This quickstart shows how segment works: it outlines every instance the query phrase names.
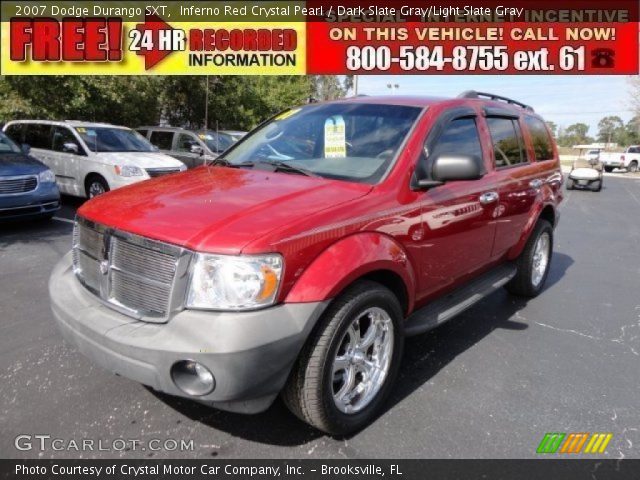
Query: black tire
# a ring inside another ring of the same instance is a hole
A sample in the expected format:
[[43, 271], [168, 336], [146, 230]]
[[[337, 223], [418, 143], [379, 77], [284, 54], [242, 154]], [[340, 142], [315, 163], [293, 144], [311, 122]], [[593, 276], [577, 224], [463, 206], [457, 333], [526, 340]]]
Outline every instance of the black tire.
[[[389, 394], [398, 373], [404, 342], [402, 327], [403, 313], [397, 298], [391, 291], [376, 282], [368, 281], [358, 281], [334, 300], [322, 317], [301, 352], [282, 394], [284, 402], [297, 417], [320, 430], [333, 435], [342, 435], [356, 431], [366, 426], [376, 415]], [[334, 402], [333, 393], [334, 378], [333, 361], [342, 345], [347, 331], [359, 314], [372, 307], [381, 308], [390, 316], [394, 330], [393, 335], [393, 349], [388, 371], [378, 392], [369, 403], [356, 413], [347, 414], [340, 411]]]
[[602, 180], [598, 180], [591, 183], [591, 190], [594, 192], [600, 192], [602, 188]]
[[638, 172], [638, 162], [636, 161], [632, 161], [627, 168], [627, 171], [630, 173], [634, 173]]
[[570, 178], [567, 178], [566, 183], [566, 189], [568, 190], [572, 190], [574, 187], [574, 180]]
[[604, 168], [605, 172], [610, 173], [614, 170], [614, 167], [609, 166], [605, 166]]
[[[516, 261], [517, 272], [514, 278], [506, 285], [506, 289], [511, 293], [519, 296], [530, 297], [535, 297], [541, 292], [549, 272], [553, 251], [553, 229], [550, 223], [543, 219], [539, 219], [523, 251]], [[536, 286], [533, 282], [532, 277], [534, 262], [534, 251], [539, 238], [546, 233], [549, 237], [549, 245], [548, 260], [544, 274], [541, 280]]]
[[[108, 192], [110, 189], [108, 184], [106, 180], [101, 176], [97, 174], [93, 174], [88, 176], [85, 182], [85, 190], [87, 198], [91, 199], [100, 194]], [[98, 193], [99, 189], [102, 192]], [[95, 185], [95, 189], [93, 188]]]

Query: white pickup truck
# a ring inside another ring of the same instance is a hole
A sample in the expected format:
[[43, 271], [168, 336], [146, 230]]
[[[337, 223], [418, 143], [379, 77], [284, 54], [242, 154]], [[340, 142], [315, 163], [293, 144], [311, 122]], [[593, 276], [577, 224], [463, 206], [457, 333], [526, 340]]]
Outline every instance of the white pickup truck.
[[599, 157], [604, 166], [605, 172], [611, 172], [615, 168], [621, 168], [633, 173], [637, 172], [640, 164], [640, 146], [637, 145], [628, 147], [623, 153], [601, 153]]

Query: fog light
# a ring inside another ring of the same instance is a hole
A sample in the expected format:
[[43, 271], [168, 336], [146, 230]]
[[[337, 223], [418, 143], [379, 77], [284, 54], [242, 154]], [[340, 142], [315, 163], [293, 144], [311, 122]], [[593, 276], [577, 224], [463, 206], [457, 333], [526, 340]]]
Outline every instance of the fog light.
[[197, 362], [190, 360], [184, 360], [175, 363], [171, 368], [171, 376], [174, 383], [178, 388], [189, 395], [198, 396], [206, 395], [215, 389], [215, 379], [212, 373], [203, 365]]

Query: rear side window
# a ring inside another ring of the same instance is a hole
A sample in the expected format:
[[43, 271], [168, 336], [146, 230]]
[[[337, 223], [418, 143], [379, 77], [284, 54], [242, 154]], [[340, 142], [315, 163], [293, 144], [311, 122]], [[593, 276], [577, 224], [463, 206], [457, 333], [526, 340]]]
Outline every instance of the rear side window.
[[451, 121], [444, 129], [430, 153], [430, 157], [435, 158], [439, 155], [446, 154], [455, 154], [472, 156], [478, 159], [482, 163], [483, 155], [476, 122], [474, 118], [461, 118]]
[[24, 124], [23, 126], [24, 142], [34, 148], [51, 150], [52, 148], [51, 125], [41, 124]]
[[533, 117], [526, 117], [525, 122], [531, 136], [535, 154], [536, 160], [540, 161], [554, 159], [552, 141], [545, 125], [540, 119]]
[[500, 168], [512, 166], [527, 162], [527, 158], [521, 131], [517, 119], [497, 117], [488, 117], [487, 122], [491, 136], [494, 149], [494, 160], [496, 168]]
[[172, 132], [160, 131], [152, 131], [150, 139], [150, 142], [155, 146], [162, 150], [171, 150], [172, 146], [173, 137], [174, 133]]
[[143, 137], [147, 138], [147, 136], [148, 130], [144, 129], [138, 129], [137, 132], [140, 133]]

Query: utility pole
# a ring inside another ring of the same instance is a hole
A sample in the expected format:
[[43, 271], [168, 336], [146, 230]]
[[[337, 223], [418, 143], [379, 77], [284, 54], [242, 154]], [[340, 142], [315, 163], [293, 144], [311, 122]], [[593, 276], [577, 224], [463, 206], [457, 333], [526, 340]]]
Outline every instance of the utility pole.
[[204, 127], [205, 132], [208, 128], [208, 113], [209, 91], [209, 77], [207, 74], [205, 77], [205, 110]]

